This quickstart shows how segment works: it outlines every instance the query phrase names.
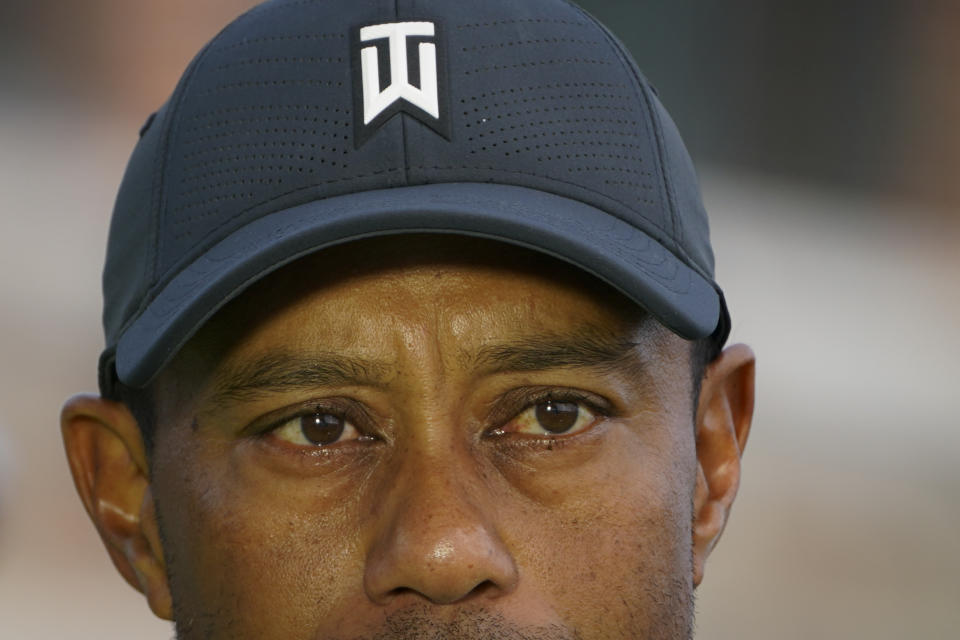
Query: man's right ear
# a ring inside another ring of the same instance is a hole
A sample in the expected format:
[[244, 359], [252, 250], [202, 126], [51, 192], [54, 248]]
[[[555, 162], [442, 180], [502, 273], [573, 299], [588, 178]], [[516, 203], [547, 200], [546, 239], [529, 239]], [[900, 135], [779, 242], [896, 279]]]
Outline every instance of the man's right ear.
[[93, 522], [116, 568], [133, 587], [144, 593], [154, 614], [165, 619], [172, 619], [172, 606], [156, 515], [149, 479], [149, 468], [140, 430], [134, 417], [124, 404], [92, 395], [77, 395], [66, 401], [61, 412], [61, 427], [65, 448], [75, 485], [86, 510]]

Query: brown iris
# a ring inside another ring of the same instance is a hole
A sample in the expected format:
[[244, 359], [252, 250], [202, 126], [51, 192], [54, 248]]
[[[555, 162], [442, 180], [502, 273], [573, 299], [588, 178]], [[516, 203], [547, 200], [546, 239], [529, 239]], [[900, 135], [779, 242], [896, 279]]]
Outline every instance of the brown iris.
[[538, 422], [544, 429], [552, 433], [562, 433], [570, 429], [576, 422], [579, 415], [579, 409], [577, 403], [563, 402], [559, 402], [552, 400], [547, 400], [536, 404], [535, 414]]
[[332, 414], [319, 412], [308, 416], [303, 416], [300, 420], [302, 433], [307, 440], [316, 445], [326, 445], [334, 443], [343, 433], [345, 426], [345, 422], [343, 418]]

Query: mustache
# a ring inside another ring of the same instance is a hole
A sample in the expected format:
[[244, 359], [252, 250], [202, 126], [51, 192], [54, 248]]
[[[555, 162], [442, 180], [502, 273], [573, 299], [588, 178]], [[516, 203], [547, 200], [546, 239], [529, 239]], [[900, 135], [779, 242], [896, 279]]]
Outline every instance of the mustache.
[[500, 614], [482, 611], [462, 611], [453, 619], [439, 620], [425, 609], [416, 608], [402, 610], [385, 617], [381, 628], [370, 635], [327, 637], [323, 640], [582, 640], [580, 635], [574, 630], [558, 625], [539, 626], [519, 625]]

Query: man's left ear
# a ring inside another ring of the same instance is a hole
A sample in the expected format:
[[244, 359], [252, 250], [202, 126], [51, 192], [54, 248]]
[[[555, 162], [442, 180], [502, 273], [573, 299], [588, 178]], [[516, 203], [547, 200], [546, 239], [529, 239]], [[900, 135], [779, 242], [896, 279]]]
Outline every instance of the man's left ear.
[[698, 468], [694, 499], [693, 546], [693, 582], [696, 587], [703, 579], [705, 562], [724, 529], [739, 486], [741, 458], [749, 433], [753, 415], [755, 387], [755, 355], [747, 345], [739, 344], [727, 348], [708, 366], [703, 380], [695, 419]]
[[61, 428], [66, 452], [76, 487], [81, 499], [118, 571], [135, 588], [144, 593], [154, 613], [163, 619], [172, 619], [172, 608], [152, 493], [150, 487], [148, 466], [140, 431], [136, 421], [124, 404], [91, 395], [76, 395], [64, 404], [61, 414]]

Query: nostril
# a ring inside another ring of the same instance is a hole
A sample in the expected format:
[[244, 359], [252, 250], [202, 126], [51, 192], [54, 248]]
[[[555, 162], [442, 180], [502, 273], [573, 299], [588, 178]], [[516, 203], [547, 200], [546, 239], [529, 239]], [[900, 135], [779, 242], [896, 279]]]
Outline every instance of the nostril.
[[480, 597], [492, 597], [498, 594], [502, 591], [492, 580], [485, 580], [478, 585], [466, 596], [469, 597], [473, 596]]
[[399, 587], [394, 589], [393, 589], [386, 594], [389, 599], [403, 598], [401, 597], [416, 595], [421, 595], [416, 590], [406, 587]]
[[408, 587], [400, 587], [390, 590], [387, 595], [390, 600], [405, 598], [421, 599], [425, 598], [436, 604], [456, 604], [474, 598], [496, 597], [501, 591], [492, 580], [484, 580], [466, 593], [458, 594], [448, 593], [444, 595], [439, 592], [427, 593]]

